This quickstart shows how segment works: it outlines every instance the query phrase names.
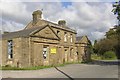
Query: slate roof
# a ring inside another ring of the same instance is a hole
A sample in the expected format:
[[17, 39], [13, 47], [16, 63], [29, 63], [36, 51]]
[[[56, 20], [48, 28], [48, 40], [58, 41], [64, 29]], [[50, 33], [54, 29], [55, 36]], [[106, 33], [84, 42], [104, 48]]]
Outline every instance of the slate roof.
[[59, 27], [61, 26], [57, 24], [46, 20], [42, 20], [44, 21], [51, 24], [51, 25], [55, 25], [52, 27], [62, 28], [60, 29], [68, 30], [74, 32], [76, 31], [72, 29], [67, 26], [61, 27]]
[[[60, 29], [69, 31], [75, 33], [76, 33], [76, 31], [72, 29], [67, 26], [62, 27], [59, 25], [55, 23], [45, 20], [38, 20], [36, 24], [40, 22], [42, 23], [42, 22], [46, 23], [47, 26], [47, 24], [50, 25], [52, 27]], [[24, 28], [27, 29], [27, 27], [32, 26], [32, 22], [34, 21], [32, 21]]]
[[87, 42], [84, 42], [83, 38], [86, 37], [88, 41], [87, 43], [90, 44], [91, 42], [86, 35], [84, 36], [80, 36], [76, 37], [76, 43], [83, 43], [81, 44], [85, 43]]
[[83, 36], [80, 36], [76, 37], [76, 42], [80, 41], [81, 40]]
[[[38, 27], [28, 29], [20, 30], [21, 31], [12, 32], [4, 34], [2, 34], [2, 39], [10, 39], [20, 37], [29, 37], [31, 33], [35, 32], [35, 31], [43, 29], [43, 28], [47, 26], [40, 26]], [[1, 38], [1, 37], [0, 36], [0, 38]]]

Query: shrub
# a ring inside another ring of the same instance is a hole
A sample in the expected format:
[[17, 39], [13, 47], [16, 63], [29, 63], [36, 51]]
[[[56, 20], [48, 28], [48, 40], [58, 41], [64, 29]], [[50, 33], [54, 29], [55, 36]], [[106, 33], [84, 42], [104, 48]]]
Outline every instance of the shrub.
[[96, 54], [91, 54], [91, 58], [94, 60], [101, 60], [101, 56]]
[[116, 55], [114, 51], [107, 51], [103, 54], [103, 58], [106, 59], [116, 59]]

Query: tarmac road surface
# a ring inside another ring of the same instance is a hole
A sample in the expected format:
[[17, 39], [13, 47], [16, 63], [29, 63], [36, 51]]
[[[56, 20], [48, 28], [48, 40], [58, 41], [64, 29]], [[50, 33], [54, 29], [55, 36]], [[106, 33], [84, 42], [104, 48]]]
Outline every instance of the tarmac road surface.
[[102, 65], [98, 64], [100, 65], [96, 64], [68, 64], [70, 65], [66, 65], [62, 67], [54, 68], [50, 68], [38, 70], [31, 70], [15, 71], [17, 70], [13, 71], [14, 70], [10, 71], [2, 71], [2, 78], [68, 78], [66, 77], [75, 78], [118, 78], [118, 65]]

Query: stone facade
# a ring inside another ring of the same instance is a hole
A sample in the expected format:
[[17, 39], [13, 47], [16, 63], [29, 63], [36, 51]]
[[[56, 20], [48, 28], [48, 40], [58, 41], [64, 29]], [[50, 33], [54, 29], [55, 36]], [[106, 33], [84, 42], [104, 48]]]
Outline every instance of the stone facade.
[[80, 36], [76, 38], [76, 45], [78, 53], [78, 57], [79, 59], [78, 60], [82, 62], [86, 61], [90, 61], [91, 59], [91, 54], [90, 56], [91, 52], [91, 43], [87, 36]]
[[66, 22], [67, 21], [63, 20], [58, 21], [58, 24], [53, 23], [42, 19], [41, 14], [42, 16], [42, 12], [38, 10], [34, 12], [33, 13], [33, 19], [25, 28], [25, 29], [20, 31], [8, 33], [2, 35], [2, 66], [9, 65], [19, 67], [23, 67], [38, 66], [55, 65], [61, 64], [69, 62], [75, 62], [80, 60], [78, 59], [82, 59], [77, 55], [80, 55], [79, 51], [77, 51], [78, 49], [76, 46], [76, 31], [71, 29], [68, 26], [67, 28]]

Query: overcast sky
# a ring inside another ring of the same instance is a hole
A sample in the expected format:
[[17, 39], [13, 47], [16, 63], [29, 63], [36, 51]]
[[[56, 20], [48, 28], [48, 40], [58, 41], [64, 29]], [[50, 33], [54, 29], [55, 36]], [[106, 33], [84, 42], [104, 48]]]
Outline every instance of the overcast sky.
[[107, 31], [111, 28], [116, 24], [117, 24], [116, 16], [111, 12], [113, 8], [111, 2], [66, 2], [68, 3], [64, 2], [2, 2], [1, 1], [0, 6], [1, 4], [0, 11], [2, 11], [2, 17], [0, 18], [0, 22], [2, 22], [2, 28], [0, 25], [0, 29], [1, 29], [5, 31], [15, 31], [19, 30], [24, 29], [27, 24], [32, 20], [32, 12], [36, 10], [42, 10], [43, 8], [43, 16], [42, 14], [43, 19], [44, 19], [57, 23], [57, 21], [63, 19], [61, 20], [66, 20], [67, 24], [70, 28], [75, 29], [77, 32], [77, 36], [81, 36], [86, 35], [93, 41], [96, 39], [100, 39], [104, 37], [106, 31]]

